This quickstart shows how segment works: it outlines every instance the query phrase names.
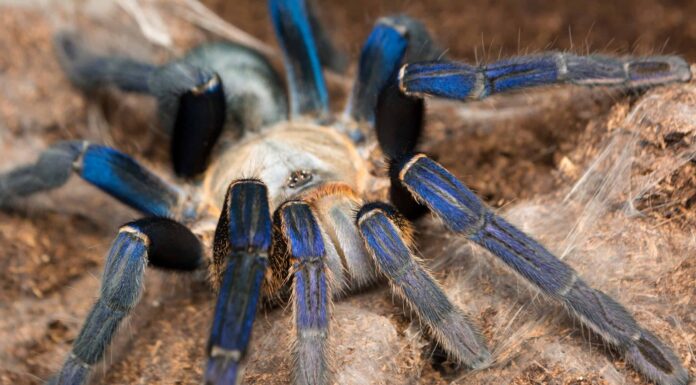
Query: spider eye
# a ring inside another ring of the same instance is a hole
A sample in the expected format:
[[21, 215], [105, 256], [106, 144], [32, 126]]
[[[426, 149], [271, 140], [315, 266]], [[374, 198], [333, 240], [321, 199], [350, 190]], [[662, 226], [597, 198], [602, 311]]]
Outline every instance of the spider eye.
[[311, 171], [307, 170], [295, 170], [289, 176], [286, 184], [290, 188], [298, 188], [303, 186], [310, 182], [313, 178]]

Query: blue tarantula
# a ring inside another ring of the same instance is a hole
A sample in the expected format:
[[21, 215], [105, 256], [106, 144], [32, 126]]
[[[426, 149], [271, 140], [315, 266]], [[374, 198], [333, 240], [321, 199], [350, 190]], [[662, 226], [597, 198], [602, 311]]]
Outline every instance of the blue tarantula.
[[[0, 201], [59, 187], [74, 173], [147, 217], [122, 225], [106, 258], [100, 293], [59, 373], [51, 380], [52, 384], [83, 385], [103, 355], [120, 323], [136, 305], [142, 292], [145, 266], [191, 272], [209, 266], [218, 297], [207, 348], [204, 384], [238, 384], [260, 297], [280, 296], [292, 302], [295, 325], [293, 381], [297, 384], [323, 384], [331, 382], [328, 338], [332, 297], [386, 279], [426, 326], [428, 334], [457, 362], [478, 370], [493, 362], [483, 337], [467, 315], [453, 303], [412, 252], [412, 220], [429, 211], [441, 219], [447, 229], [484, 247], [541, 292], [564, 305], [575, 318], [622, 354], [641, 374], [661, 385], [686, 385], [689, 376], [671, 349], [637, 323], [624, 307], [603, 293], [588, 286], [573, 269], [487, 207], [464, 184], [428, 156], [414, 152], [424, 122], [423, 95], [466, 100], [529, 87], [560, 83], [618, 86], [633, 89], [691, 79], [690, 66], [678, 57], [615, 58], [597, 55], [579, 56], [559, 52], [517, 57], [478, 67], [446, 60], [421, 23], [402, 15], [379, 19], [363, 47], [355, 84], [344, 115], [331, 115], [321, 64], [340, 63], [313, 11], [301, 0], [269, 0], [269, 9], [284, 55], [289, 97], [267, 59], [253, 50], [227, 42], [202, 45], [182, 58], [161, 66], [93, 54], [68, 32], [57, 35], [56, 46], [63, 67], [75, 85], [88, 90], [107, 84], [156, 97], [161, 123], [171, 134], [173, 169], [187, 188], [170, 185], [115, 149], [79, 141], [61, 142], [44, 151], [36, 162], [0, 175]], [[389, 163], [388, 194], [367, 158], [376, 140]], [[222, 147], [215, 144], [224, 129], [240, 138]]]

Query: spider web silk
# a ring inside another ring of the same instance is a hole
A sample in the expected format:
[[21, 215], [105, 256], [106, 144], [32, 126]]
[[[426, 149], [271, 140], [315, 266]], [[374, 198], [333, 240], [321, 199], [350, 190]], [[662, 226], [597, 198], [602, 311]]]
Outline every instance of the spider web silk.
[[[615, 123], [577, 180], [561, 194], [557, 193], [527, 201], [518, 201], [502, 209], [499, 214], [544, 244], [554, 253], [575, 268], [590, 285], [616, 298], [628, 308], [644, 326], [657, 332], [672, 346], [688, 341], [688, 336], [677, 319], [670, 315], [675, 304], [663, 300], [654, 290], [655, 284], [696, 252], [696, 233], [674, 231], [667, 223], [650, 220], [636, 205], [637, 201], [647, 196], [666, 178], [673, 174], [696, 156], [696, 141], [662, 158], [640, 158], [643, 133], [656, 130], [667, 133], [673, 128], [692, 136], [696, 133], [696, 105], [665, 96], [665, 92], [657, 91], [643, 97], [624, 114], [624, 118]], [[550, 373], [556, 366], [578, 374], [597, 373], [610, 384], [624, 384], [626, 375], [618, 371], [600, 342], [569, 317], [562, 307], [546, 299], [481, 248], [456, 237], [446, 236], [423, 250], [423, 255], [434, 255], [430, 265], [435, 272], [454, 271], [445, 277], [446, 292], [470, 314], [478, 315], [488, 326], [490, 342], [496, 358], [496, 366], [514, 362], [513, 368], [496, 375], [468, 373], [456, 379], [455, 383], [506, 383], [532, 364]], [[696, 98], [696, 87], [685, 85], [686, 98]], [[440, 224], [432, 220], [433, 233], [440, 232]]]

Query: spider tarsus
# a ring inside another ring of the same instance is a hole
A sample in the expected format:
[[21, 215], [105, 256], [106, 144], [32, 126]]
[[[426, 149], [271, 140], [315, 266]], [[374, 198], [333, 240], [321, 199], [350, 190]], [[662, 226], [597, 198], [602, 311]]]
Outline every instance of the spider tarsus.
[[413, 254], [404, 238], [410, 238], [409, 229], [404, 223], [400, 223], [403, 219], [392, 206], [379, 202], [364, 205], [358, 214], [357, 223], [367, 248], [373, 257], [380, 270], [387, 278], [394, 292], [405, 300], [418, 316], [428, 327], [440, 346], [448, 352], [453, 358], [471, 368], [479, 369], [490, 365], [490, 354], [484, 342], [481, 334], [471, 321], [447, 296], [437, 282], [417, 258]]
[[659, 384], [664, 385], [685, 385], [689, 383], [689, 377], [688, 373], [674, 353], [649, 331], [641, 329], [639, 339], [627, 347], [625, 355], [628, 361], [642, 373], [647, 377]]

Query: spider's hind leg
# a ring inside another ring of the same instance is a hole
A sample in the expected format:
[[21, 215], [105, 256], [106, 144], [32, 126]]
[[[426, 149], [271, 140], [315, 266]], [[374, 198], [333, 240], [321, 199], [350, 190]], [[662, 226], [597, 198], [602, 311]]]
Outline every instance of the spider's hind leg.
[[76, 32], [68, 31], [61, 31], [54, 36], [54, 47], [59, 63], [72, 83], [76, 86], [86, 91], [92, 91], [97, 88], [113, 84], [124, 91], [146, 93], [150, 93], [149, 78], [157, 67], [151, 64], [138, 61], [125, 57], [101, 55], [93, 52], [87, 48]]
[[399, 76], [399, 85], [402, 91], [408, 95], [418, 96], [427, 95], [459, 100], [472, 99], [481, 99], [495, 94], [514, 90], [546, 85], [568, 83], [586, 86], [616, 86], [631, 89], [636, 89], [674, 82], [684, 82], [692, 79], [689, 64], [679, 56], [656, 56], [617, 58], [600, 55], [581, 56], [558, 52], [544, 54], [514, 57], [486, 65], [476, 66], [454, 62], [429, 62], [408, 64], [402, 67]]
[[172, 216], [179, 207], [181, 192], [144, 168], [128, 156], [111, 148], [82, 141], [67, 141], [55, 144], [42, 153], [36, 163], [19, 167], [0, 175], [0, 205], [12, 198], [20, 197], [62, 186], [74, 172], [87, 181], [124, 203], [146, 214], [156, 216]]
[[269, 8], [276, 33], [284, 54], [285, 64], [289, 86], [290, 102], [290, 117], [294, 119], [306, 114], [316, 118], [324, 118], [328, 113], [328, 93], [307, 12], [307, 6], [304, 0], [269, 0]]
[[478, 329], [474, 326], [466, 315], [451, 302], [437, 282], [413, 254], [404, 238], [410, 238], [408, 225], [405, 219], [399, 215], [393, 207], [382, 203], [373, 203], [363, 206], [357, 217], [357, 224], [368, 249], [373, 256], [381, 272], [386, 275], [394, 292], [404, 299], [428, 327], [440, 346], [459, 362], [475, 369], [481, 369], [490, 365], [490, 354]]
[[50, 381], [50, 385], [79, 385], [86, 384], [94, 366], [101, 360], [115, 333], [122, 321], [138, 303], [143, 290], [144, 269], [147, 264], [161, 268], [180, 271], [193, 271], [203, 265], [202, 249], [198, 239], [183, 225], [168, 219], [155, 217], [138, 220], [122, 226], [107, 255], [99, 298], [87, 317], [67, 359], [58, 375]]
[[451, 231], [460, 234], [486, 248], [543, 293], [565, 305], [577, 319], [623, 353], [630, 363], [645, 376], [662, 385], [685, 385], [688, 381], [688, 374], [672, 350], [648, 331], [642, 328], [625, 308], [607, 295], [588, 286], [571, 267], [553, 255], [540, 244], [486, 207], [474, 193], [441, 166], [421, 154], [405, 158], [400, 162], [394, 164], [394, 172], [409, 191], [439, 217]]

